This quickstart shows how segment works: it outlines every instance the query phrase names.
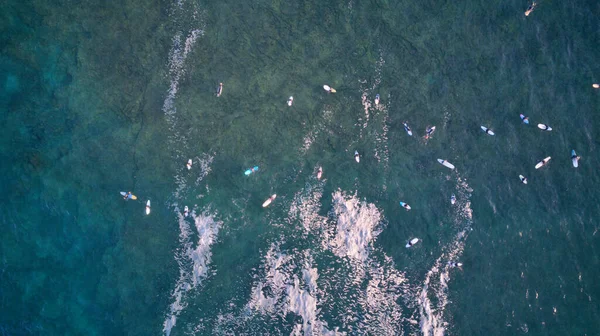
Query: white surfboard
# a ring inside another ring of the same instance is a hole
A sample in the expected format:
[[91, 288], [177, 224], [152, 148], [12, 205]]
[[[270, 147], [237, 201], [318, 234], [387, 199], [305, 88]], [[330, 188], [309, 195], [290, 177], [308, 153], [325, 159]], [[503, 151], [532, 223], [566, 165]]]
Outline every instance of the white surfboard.
[[294, 96], [290, 96], [287, 102], [288, 106], [292, 106], [294, 98], [292, 97]]
[[317, 174], [317, 179], [319, 179], [320, 180], [322, 176], [323, 171], [322, 167], [319, 167]]
[[266, 200], [262, 205], [262, 207], [266, 207], [269, 206], [276, 197], [278, 195], [274, 194]]
[[149, 199], [146, 204], [146, 207], [145, 211], [146, 215], [149, 215], [151, 211], [151, 203]]
[[519, 175], [519, 179], [520, 179], [522, 183], [527, 184], [527, 180], [523, 175]]
[[187, 217], [188, 217], [189, 213], [189, 209], [188, 206], [185, 206], [184, 209], [184, 216]]
[[419, 239], [417, 238], [413, 238], [413, 239], [408, 242], [410, 243], [407, 243], [405, 247], [408, 248], [414, 245], [419, 242]]
[[412, 136], [413, 134], [411, 129], [406, 122], [404, 123], [403, 124], [403, 125], [405, 129], [409, 136]]
[[407, 211], [410, 210], [411, 210], [410, 204], [409, 206], [407, 203], [401, 201], [399, 202], [401, 206], [405, 208]]
[[573, 150], [571, 151], [572, 161], [573, 167], [577, 168], [578, 166], [578, 160], [575, 150]]
[[327, 85], [323, 85], [324, 90], [328, 92], [335, 93], [336, 91], [335, 89]]
[[355, 160], [358, 164], [360, 161], [360, 157], [358, 151], [355, 151]]
[[484, 126], [481, 126], [481, 129], [485, 132], [490, 135], [495, 135], [493, 131], [488, 128]]
[[543, 130], [550, 131], [552, 130], [552, 128], [544, 124], [538, 124], [537, 127]]
[[192, 166], [192, 159], [189, 159], [186, 165], [187, 169], [190, 170]]
[[452, 193], [450, 200], [451, 200], [451, 204], [454, 205], [456, 202], [456, 196], [453, 194]]
[[535, 165], [535, 169], [538, 169], [546, 164], [547, 164], [547, 162], [551, 159], [550, 155], [549, 157], [547, 157], [541, 161], [539, 162]]
[[455, 169], [455, 166], [447, 161], [442, 159], [437, 159], [437, 161], [446, 167], [451, 169]]

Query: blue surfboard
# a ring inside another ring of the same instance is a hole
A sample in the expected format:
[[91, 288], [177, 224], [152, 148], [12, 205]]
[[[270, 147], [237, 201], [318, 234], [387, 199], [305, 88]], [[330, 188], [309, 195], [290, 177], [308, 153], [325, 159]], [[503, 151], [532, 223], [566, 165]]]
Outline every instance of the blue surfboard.
[[258, 171], [259, 167], [257, 166], [252, 167], [254, 168], [248, 169], [245, 171], [245, 175], [249, 176], [250, 175], [254, 172]]

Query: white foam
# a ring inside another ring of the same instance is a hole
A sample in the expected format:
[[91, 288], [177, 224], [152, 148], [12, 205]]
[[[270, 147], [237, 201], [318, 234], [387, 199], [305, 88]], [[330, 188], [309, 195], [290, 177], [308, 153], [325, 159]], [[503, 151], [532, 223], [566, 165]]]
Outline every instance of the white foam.
[[322, 116], [323, 120], [320, 122], [315, 123], [313, 127], [306, 134], [303, 139], [303, 144], [299, 151], [301, 155], [305, 155], [308, 151], [313, 143], [324, 129], [326, 124], [328, 124], [331, 120], [333, 113], [330, 107], [326, 106], [322, 112]]
[[[176, 323], [177, 317], [186, 306], [184, 294], [199, 284], [206, 275], [208, 265], [210, 261], [210, 246], [215, 238], [210, 238], [213, 234], [215, 237], [219, 226], [214, 220], [208, 225], [202, 214], [199, 224], [194, 216], [194, 220], [200, 237], [197, 247], [193, 250], [190, 238], [191, 230], [188, 223], [180, 213], [177, 205], [175, 203], [174, 210], [178, 217], [180, 232], [179, 238], [181, 246], [175, 256], [179, 266], [180, 276], [172, 293], [172, 302], [163, 325], [163, 332], [168, 336]], [[185, 72], [185, 61], [200, 36], [204, 34], [203, 29], [192, 29], [182, 43], [183, 33], [179, 32], [173, 38], [168, 60], [169, 76], [169, 87], [163, 105], [163, 109], [170, 133], [168, 140], [169, 148], [173, 154], [173, 159], [177, 161], [183, 161], [188, 149], [186, 137], [178, 132], [175, 101], [180, 81]], [[187, 188], [187, 179], [183, 172], [183, 164], [174, 178], [177, 187], [173, 194], [176, 199], [180, 199]], [[209, 166], [212, 159], [203, 168], [201, 164], [201, 180], [210, 170]], [[183, 1], [179, 0], [176, 7], [171, 10], [183, 10]], [[188, 266], [190, 259], [193, 263], [190, 271]], [[207, 225], [213, 229], [206, 229]]]
[[[191, 230], [186, 219], [180, 213], [179, 209], [175, 209], [179, 216], [180, 234], [180, 242], [182, 246], [176, 257], [179, 266], [180, 276], [172, 294], [173, 302], [170, 307], [168, 316], [163, 324], [163, 330], [167, 336], [170, 334], [171, 330], [176, 324], [177, 317], [180, 313], [187, 305], [184, 299], [184, 294], [200, 285], [202, 281], [208, 276], [208, 270], [212, 254], [210, 248], [215, 243], [219, 231], [222, 225], [221, 221], [215, 220], [213, 216], [206, 211], [197, 217], [193, 211], [191, 215], [194, 221], [198, 237], [198, 241], [195, 248], [191, 241]], [[189, 263], [191, 260], [191, 268]]]
[[381, 220], [381, 214], [373, 203], [360, 202], [356, 196], [349, 196], [340, 190], [333, 193], [333, 213], [336, 219], [336, 226], [333, 232], [329, 231], [326, 235], [326, 247], [332, 250], [338, 257], [346, 257], [358, 261], [366, 261], [368, 257], [374, 238], [381, 232], [378, 226]]
[[[444, 251], [436, 260], [432, 268], [427, 272], [423, 285], [418, 294], [417, 300], [420, 317], [420, 324], [422, 335], [432, 335], [439, 336], [444, 335], [447, 324], [444, 320], [444, 312], [445, 308], [448, 303], [447, 293], [451, 272], [454, 268], [449, 265], [453, 262], [457, 262], [463, 251], [465, 242], [472, 225], [472, 212], [469, 199], [471, 195], [472, 190], [464, 179], [458, 176], [456, 185], [458, 194], [456, 211], [454, 215], [454, 227], [458, 229], [454, 239], [449, 244], [444, 247]], [[434, 296], [437, 303], [435, 308], [432, 308], [432, 303], [430, 299], [430, 295]]]
[[208, 267], [212, 255], [210, 247], [216, 242], [219, 231], [222, 226], [222, 222], [217, 220], [206, 212], [206, 211], [198, 216], [191, 215], [193, 216], [198, 235], [198, 242], [195, 248], [190, 250], [188, 254], [193, 263], [193, 275], [192, 280], [193, 288], [200, 284], [203, 279], [207, 277], [208, 273]]
[[[265, 272], [264, 278], [256, 283], [253, 287], [250, 300], [247, 305], [247, 308], [264, 314], [276, 312], [278, 303], [282, 301], [284, 291], [290, 276], [286, 270], [289, 265], [291, 258], [285, 254], [279, 251], [279, 244], [273, 243], [264, 258], [262, 267]], [[268, 287], [270, 290], [269, 296], [264, 294], [264, 289]]]
[[198, 167], [194, 167], [198, 172], [195, 173], [197, 176], [195, 183], [196, 186], [199, 186], [200, 182], [202, 182], [205, 177], [212, 171], [211, 165], [214, 159], [215, 153], [211, 154], [203, 153], [198, 157], [197, 156], [195, 162], [198, 162]]

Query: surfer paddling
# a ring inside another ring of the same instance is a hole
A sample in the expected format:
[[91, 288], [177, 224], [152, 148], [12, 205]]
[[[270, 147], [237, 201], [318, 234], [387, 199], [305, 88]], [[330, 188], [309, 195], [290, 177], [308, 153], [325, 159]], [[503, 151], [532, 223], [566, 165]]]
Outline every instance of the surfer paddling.
[[408, 248], [412, 247], [414, 245], [419, 242], [419, 239], [418, 238], [414, 238], [412, 239], [407, 243], [405, 247]]
[[430, 138], [435, 131], [436, 127], [434, 126], [430, 127], [427, 127], [426, 129], [426, 133], [424, 137], [426, 140]]
[[336, 90], [333, 88], [327, 85], [323, 85], [323, 88], [326, 92], [331, 93], [336, 93]]
[[534, 1], [528, 8], [525, 12], [525, 16], [529, 16], [536, 7], [537, 3]]
[[223, 83], [219, 83], [219, 85], [217, 89], [216, 96], [219, 97], [221, 96], [223, 89]]

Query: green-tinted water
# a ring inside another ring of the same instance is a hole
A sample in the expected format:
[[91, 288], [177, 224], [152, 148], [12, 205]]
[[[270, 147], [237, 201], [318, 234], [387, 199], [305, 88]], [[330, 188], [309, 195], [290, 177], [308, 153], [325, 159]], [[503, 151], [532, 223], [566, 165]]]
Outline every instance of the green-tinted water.
[[[4, 130], [1, 135], [1, 213], [0, 331], [6, 335], [299, 334], [324, 334], [335, 331], [351, 334], [512, 334], [593, 335], [598, 333], [598, 231], [597, 114], [600, 95], [590, 84], [600, 82], [598, 8], [596, 2], [541, 2], [529, 18], [523, 15], [527, 2], [303, 2], [158, 2], [145, 0], [126, 3], [4, 2], [0, 23], [0, 108]], [[579, 169], [570, 166], [570, 149], [582, 156]], [[138, 201], [123, 201], [117, 192], [132, 190]], [[458, 167], [453, 172], [435, 162], [437, 158], [447, 159]], [[548, 166], [535, 171], [534, 164], [546, 156], [553, 156]], [[279, 195], [270, 207], [263, 209], [261, 203], [272, 193]], [[437, 125], [431, 140], [422, 139], [426, 126]], [[242, 171], [256, 164], [261, 170], [247, 178]], [[552, 125], [552, 133], [536, 129], [537, 122]], [[496, 136], [488, 136], [479, 129], [481, 124], [494, 129]], [[414, 236], [422, 240], [409, 250], [403, 246]], [[152, 214], [144, 216], [144, 202], [152, 199]], [[407, 120], [415, 135], [409, 138], [401, 124]], [[519, 112], [531, 117], [531, 126], [520, 123]], [[322, 165], [325, 179], [318, 181], [313, 174]], [[215, 97], [217, 83], [224, 82], [223, 96]], [[330, 84], [338, 93], [326, 94], [321, 85]], [[408, 213], [397, 202], [405, 201], [413, 207]], [[352, 159], [355, 149], [362, 155], [359, 165]], [[529, 185], [519, 183], [519, 173], [529, 178]], [[448, 200], [453, 192], [459, 199], [454, 207]], [[379, 92], [382, 104], [374, 107], [373, 98]], [[189, 218], [182, 215], [185, 204], [192, 210]], [[188, 172], [184, 163], [191, 158], [195, 164]], [[463, 262], [462, 268], [449, 267], [448, 263]], [[285, 105], [293, 94], [293, 107]]]

